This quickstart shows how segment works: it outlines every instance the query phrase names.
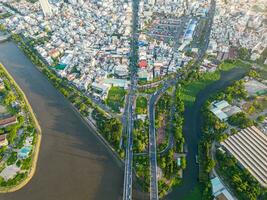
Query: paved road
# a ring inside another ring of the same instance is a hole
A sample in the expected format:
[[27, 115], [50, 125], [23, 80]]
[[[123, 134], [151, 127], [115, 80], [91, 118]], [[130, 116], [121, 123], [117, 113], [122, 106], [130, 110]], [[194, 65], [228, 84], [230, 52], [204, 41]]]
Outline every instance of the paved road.
[[156, 95], [152, 95], [149, 102], [149, 119], [150, 123], [149, 128], [149, 145], [150, 173], [150, 200], [158, 200], [158, 190], [157, 171], [157, 150], [156, 143], [155, 124], [155, 105], [157, 98], [157, 96]]
[[[176, 79], [170, 81], [166, 81], [165, 85], [159, 90], [152, 95], [149, 102], [149, 118], [150, 122], [149, 135], [149, 146], [150, 168], [150, 199], [153, 200], [157, 200], [158, 198], [158, 193], [157, 172], [157, 149], [156, 145], [155, 124], [155, 103], [162, 93], [164, 93], [171, 84], [172, 83], [176, 83], [178, 78], [183, 76], [178, 74], [176, 78]], [[201, 61], [208, 47], [211, 28], [212, 23], [215, 9], [215, 1], [213, 0], [212, 3], [212, 7], [209, 13], [209, 20], [205, 34], [205, 39], [204, 44], [200, 50], [199, 52], [200, 52], [197, 58], [196, 63]], [[171, 138], [170, 138], [168, 147], [169, 146], [170, 147], [172, 142]], [[189, 162], [194, 162], [193, 160]], [[182, 21], [185, 23], [185, 20]], [[180, 32], [179, 34], [176, 35], [180, 35]]]
[[265, 116], [267, 113], [267, 109], [264, 109], [262, 112], [258, 113], [255, 114], [250, 117], [250, 119], [255, 120], [260, 116]]
[[208, 17], [208, 23], [207, 23], [205, 28], [204, 29], [205, 33], [204, 38], [204, 44], [200, 47], [198, 48], [200, 48], [199, 53], [197, 59], [197, 61], [201, 61], [205, 55], [206, 52], [208, 48], [210, 38], [211, 28], [212, 30], [213, 19], [215, 14], [216, 4], [215, 0], [211, 0], [211, 7], [208, 14], [207, 19]]
[[133, 0], [132, 4], [133, 8], [132, 33], [131, 47], [130, 64], [130, 73], [131, 73], [130, 77], [131, 81], [130, 90], [127, 98], [125, 110], [126, 110], [123, 117], [124, 122], [126, 122], [126, 128], [123, 129], [126, 131], [127, 141], [126, 147], [125, 166], [124, 179], [123, 196], [123, 200], [131, 200], [132, 198], [132, 193], [133, 167], [133, 119], [134, 115], [133, 110], [135, 94], [137, 89], [137, 69], [136, 69], [138, 58], [138, 17], [139, 1], [137, 0], [138, 1]]
[[[124, 180], [123, 199], [126, 200], [131, 200], [132, 198], [132, 177], [133, 159], [133, 153], [132, 149], [133, 141], [132, 133], [133, 127], [133, 109], [132, 104], [127, 104], [129, 105], [127, 109], [128, 110], [127, 115], [127, 129], [126, 127], [127, 135], [127, 144], [126, 148], [125, 165]], [[133, 102], [133, 95], [131, 94], [129, 94], [129, 102]]]
[[167, 81], [166, 82], [162, 88], [157, 91], [153, 94], [151, 96], [149, 100], [149, 123], [150, 121], [149, 130], [149, 150], [150, 170], [150, 200], [158, 200], [158, 190], [157, 171], [157, 147], [156, 142], [155, 123], [155, 105], [160, 96], [165, 93], [168, 88], [177, 82], [178, 76], [176, 79]]

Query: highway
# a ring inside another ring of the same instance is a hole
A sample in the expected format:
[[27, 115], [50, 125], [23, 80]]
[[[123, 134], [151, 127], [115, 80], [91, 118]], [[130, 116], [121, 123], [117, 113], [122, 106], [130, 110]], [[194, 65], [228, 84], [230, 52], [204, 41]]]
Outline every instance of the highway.
[[137, 70], [136, 68], [138, 60], [138, 17], [139, 1], [132, 0], [132, 4], [133, 12], [132, 21], [132, 37], [131, 42], [130, 65], [130, 80], [131, 84], [129, 90], [126, 102], [125, 111], [122, 119], [124, 122], [124, 129], [126, 137], [127, 137], [125, 147], [125, 164], [124, 179], [123, 196], [123, 200], [132, 200], [132, 190], [133, 168], [133, 132], [134, 108], [133, 110], [134, 104], [135, 95], [137, 88]]
[[149, 118], [150, 122], [149, 129], [149, 149], [150, 169], [150, 200], [158, 200], [158, 190], [157, 171], [157, 148], [156, 143], [155, 124], [155, 104], [157, 99], [157, 95], [152, 95], [149, 102]]
[[[137, 43], [138, 39], [137, 29], [138, 19], [138, 1], [133, 1], [133, 35], [131, 47], [131, 84], [129, 93], [126, 102], [125, 112], [123, 117], [123, 121], [127, 123], [124, 128], [127, 138], [126, 151], [125, 162], [124, 183], [123, 196], [123, 200], [132, 200], [132, 181], [133, 175], [132, 171], [133, 165], [133, 139], [132, 135], [133, 127], [133, 118], [134, 112], [133, 108], [135, 93], [136, 88], [137, 90], [137, 85], [136, 64], [138, 60], [138, 47]], [[157, 101], [160, 97], [171, 85], [175, 85], [180, 78], [185, 78], [187, 73], [186, 71], [185, 74], [181, 73], [177, 74], [176, 78], [170, 80], [166, 80], [163, 87], [150, 96], [148, 112], [149, 112], [149, 151], [150, 173], [150, 200], [159, 200], [158, 193], [157, 166], [157, 147], [156, 143], [155, 120], [155, 105]], [[212, 7], [209, 14], [209, 21], [208, 26], [205, 32], [205, 37], [204, 45], [200, 48], [200, 52], [196, 60], [195, 65], [200, 61], [201, 61], [206, 51], [208, 46], [211, 26], [213, 19], [214, 12], [215, 8], [215, 4], [212, 0]], [[169, 145], [172, 146], [173, 140], [170, 136]], [[182, 25], [184, 26], [186, 19], [183, 19]], [[181, 34], [181, 30], [177, 35], [177, 39]], [[175, 47], [177, 48], [178, 44], [176, 43]]]
[[[125, 163], [124, 180], [123, 199], [126, 200], [131, 200], [132, 198], [132, 176], [133, 158], [133, 153], [132, 149], [133, 141], [132, 133], [133, 127], [133, 108], [132, 104], [126, 104], [128, 105], [127, 116], [127, 126], [126, 130], [127, 134], [127, 141], [126, 150]], [[129, 94], [129, 102], [133, 102], [133, 95], [131, 94]]]

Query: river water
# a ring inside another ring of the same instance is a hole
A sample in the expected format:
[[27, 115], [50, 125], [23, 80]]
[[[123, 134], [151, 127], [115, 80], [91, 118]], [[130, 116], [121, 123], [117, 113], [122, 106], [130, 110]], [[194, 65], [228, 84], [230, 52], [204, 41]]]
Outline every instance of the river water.
[[69, 103], [50, 83], [36, 68], [15, 44], [11, 42], [0, 43], [0, 60], [14, 78], [26, 95], [40, 124], [42, 131], [42, 139], [40, 151], [36, 173], [32, 179], [27, 185], [17, 192], [6, 194], [0, 194], [0, 200], [117, 200], [121, 198], [123, 185], [123, 170], [109, 151], [93, 133], [92, 129], [85, 124]]

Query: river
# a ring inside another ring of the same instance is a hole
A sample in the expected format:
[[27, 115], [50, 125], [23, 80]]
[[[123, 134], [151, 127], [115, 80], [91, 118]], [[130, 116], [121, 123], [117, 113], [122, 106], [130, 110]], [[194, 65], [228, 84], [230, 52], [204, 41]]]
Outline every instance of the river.
[[0, 194], [0, 200], [117, 200], [121, 198], [123, 185], [123, 170], [115, 158], [110, 152], [95, 135], [92, 129], [86, 125], [79, 115], [74, 110], [68, 101], [53, 87], [45, 76], [41, 74], [17, 46], [11, 42], [0, 43], [0, 60], [14, 78], [26, 95], [40, 124], [42, 131], [42, 138], [40, 152], [36, 172], [33, 178], [27, 185], [17, 192], [5, 194]]
[[[116, 200], [121, 199], [123, 184], [123, 169], [107, 148], [103, 145], [94, 133], [92, 129], [85, 124], [78, 114], [73, 109], [69, 102], [64, 98], [36, 68], [14, 43], [10, 42], [0, 43], [0, 60], [23, 90], [29, 101], [36, 115], [42, 129], [42, 140], [36, 173], [30, 182], [23, 188], [17, 192], [5, 194], [0, 194], [0, 200], [95, 200]], [[208, 96], [229, 85], [234, 81], [240, 79], [247, 70], [243, 68], [237, 68], [227, 72], [222, 73], [221, 79], [213, 83], [200, 92], [194, 105], [185, 109], [185, 122], [184, 127], [185, 139], [188, 146], [187, 165], [184, 175], [183, 184], [173, 189], [166, 199], [173, 200], [179, 200], [186, 196], [197, 185], [198, 167], [195, 161], [195, 156], [197, 153], [197, 144], [200, 138], [201, 132], [201, 114], [200, 110], [203, 103], [207, 100]], [[139, 199], [143, 199], [144, 195], [134, 195]]]

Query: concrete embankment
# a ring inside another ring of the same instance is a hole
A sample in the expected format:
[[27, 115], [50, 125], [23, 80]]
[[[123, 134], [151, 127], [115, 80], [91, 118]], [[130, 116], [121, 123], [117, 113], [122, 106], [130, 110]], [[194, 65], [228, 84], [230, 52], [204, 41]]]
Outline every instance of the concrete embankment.
[[19, 86], [3, 65], [0, 62], [0, 67], [5, 73], [9, 80], [12, 80], [12, 84], [15, 86], [18, 91], [22, 96], [23, 97], [23, 101], [25, 102], [30, 114], [34, 124], [34, 126], [36, 129], [36, 142], [34, 146], [33, 147], [32, 161], [32, 165], [28, 173], [27, 177], [18, 184], [12, 187], [2, 188], [0, 186], [0, 193], [13, 192], [14, 192], [22, 188], [23, 187], [30, 181], [34, 174], [35, 173], [38, 159], [39, 151], [41, 143], [41, 128], [35, 115], [27, 98]]
[[12, 35], [8, 34], [6, 35], [0, 35], [0, 43], [2, 43], [8, 41], [11, 36]]

